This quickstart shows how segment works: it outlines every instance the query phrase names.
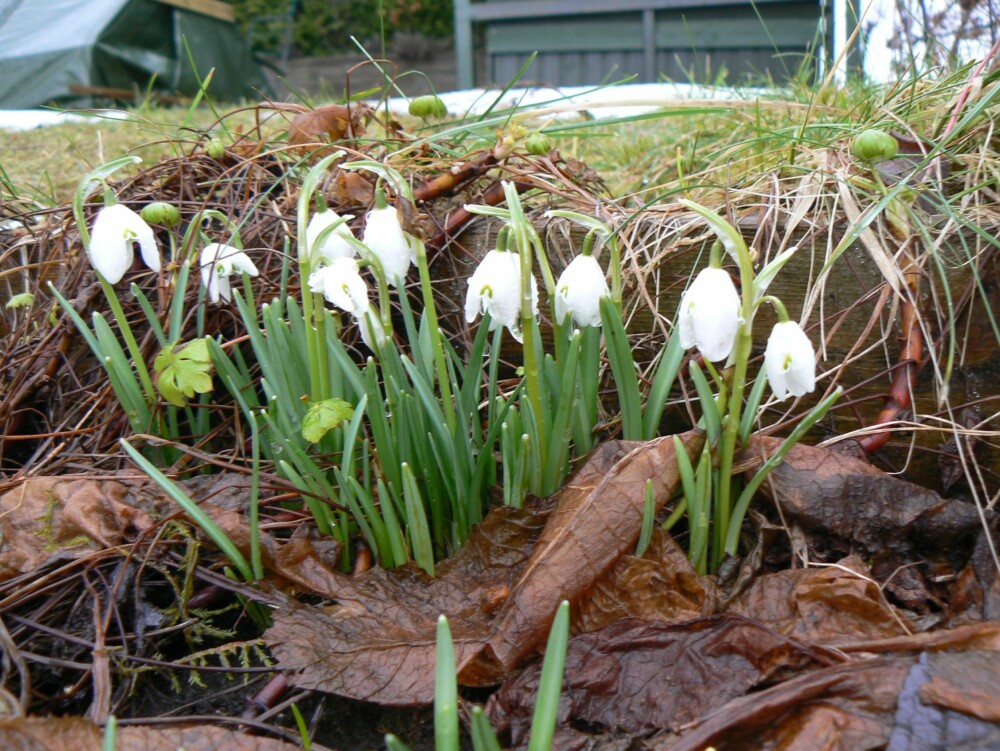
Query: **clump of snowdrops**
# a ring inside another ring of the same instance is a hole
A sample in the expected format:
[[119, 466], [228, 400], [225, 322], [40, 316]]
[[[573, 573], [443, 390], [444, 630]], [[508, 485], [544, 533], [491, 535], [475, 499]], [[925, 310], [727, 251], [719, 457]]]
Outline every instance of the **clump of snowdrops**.
[[[123, 439], [126, 451], [203, 526], [246, 579], [263, 577], [259, 546], [253, 544], [249, 563], [161, 468], [177, 458], [171, 446], [183, 433], [205, 437], [212, 428], [208, 398], [219, 385], [230, 393], [250, 429], [254, 466], [266, 459], [298, 489], [319, 530], [342, 542], [347, 567], [352, 536], [360, 534], [385, 567], [413, 561], [432, 575], [436, 562], [459, 547], [487, 509], [489, 487], [500, 483], [505, 504], [520, 505], [528, 494], [547, 496], [561, 487], [576, 457], [592, 449], [597, 439], [600, 360], [605, 351], [618, 393], [624, 439], [653, 439], [687, 347], [698, 347], [712, 383], [692, 360], [709, 442], [695, 469], [680, 450], [685, 496], [678, 509], [689, 514], [692, 559], [705, 566], [708, 530], [713, 528], [712, 564], [735, 550], [735, 537], [757, 478], [733, 501], [732, 463], [738, 445], [746, 441], [763, 394], [763, 373], [745, 400], [754, 311], [765, 302], [775, 306], [781, 319], [769, 338], [764, 370], [778, 399], [813, 391], [815, 359], [809, 339], [764, 289], [792, 252], [781, 255], [756, 275], [744, 241], [718, 215], [691, 203], [721, 237], [709, 263], [684, 294], [674, 335], [662, 350], [647, 391], [641, 391], [621, 313], [621, 253], [615, 232], [596, 219], [573, 212], [549, 212], [577, 222], [588, 231], [579, 253], [555, 280], [541, 238], [526, 218], [514, 186], [505, 185], [506, 207], [470, 206], [469, 210], [502, 221], [496, 244], [469, 279], [464, 309], [469, 324], [479, 321], [469, 351], [456, 352], [439, 326], [424, 242], [404, 231], [395, 202], [411, 199], [406, 179], [384, 164], [366, 160], [341, 163], [338, 169], [368, 172], [377, 178], [375, 205], [364, 218], [360, 237], [323, 199], [318, 187], [342, 152], [322, 158], [306, 175], [299, 191], [294, 251], [286, 253], [281, 296], [257, 303], [249, 279], [259, 272], [243, 248], [238, 226], [211, 208], [196, 214], [175, 243], [180, 217], [172, 206], [153, 203], [138, 214], [118, 202], [105, 180], [132, 159], [113, 161], [83, 179], [73, 207], [84, 245], [119, 331], [98, 311], [88, 324], [64, 298], [54, 293], [104, 367], [134, 432], [168, 439], [139, 451]], [[115, 288], [132, 266], [134, 244], [171, 299], [164, 322], [136, 284], [130, 286], [161, 349], [149, 371]], [[234, 305], [246, 330], [247, 349], [204, 335], [204, 309], [216, 305]], [[501, 389], [498, 354], [505, 329], [522, 346], [523, 375], [515, 387]], [[192, 264], [201, 282], [195, 336], [183, 342], [186, 292]], [[551, 352], [541, 342], [537, 269], [545, 286], [554, 336]], [[356, 326], [370, 356], [358, 363], [341, 339], [347, 325]], [[84, 201], [101, 187], [105, 200], [89, 232], [84, 218]], [[721, 267], [723, 247], [741, 269], [742, 297]], [[415, 266], [422, 306], [415, 310], [402, 286]], [[170, 261], [164, 265], [151, 222], [169, 231]], [[255, 470], [250, 509], [251, 532], [256, 535], [259, 512]], [[794, 439], [826, 411], [829, 398], [801, 422]], [[285, 294], [288, 279], [299, 278], [299, 296]], [[720, 372], [711, 363], [729, 360]]]

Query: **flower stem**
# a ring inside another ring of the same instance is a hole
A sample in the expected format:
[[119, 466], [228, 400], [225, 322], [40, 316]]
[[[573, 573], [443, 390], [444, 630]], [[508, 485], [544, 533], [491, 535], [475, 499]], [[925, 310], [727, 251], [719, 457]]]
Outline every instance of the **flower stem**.
[[754, 308], [753, 265], [749, 252], [741, 239], [736, 245], [739, 262], [741, 285], [741, 314], [743, 321], [738, 330], [734, 350], [734, 363], [728, 409], [719, 445], [719, 472], [718, 503], [716, 511], [716, 544], [713, 548], [713, 565], [716, 569], [722, 560], [724, 543], [729, 535], [729, 530], [732, 502], [732, 470], [741, 421], [748, 366], [752, 348], [752, 329]]
[[135, 338], [114, 288], [100, 273], [95, 270], [96, 275], [117, 322], [137, 372], [148, 403], [152, 408], [158, 401], [152, 381], [141, 350]]
[[[425, 244], [417, 239], [416, 244], [416, 255], [424, 306], [423, 314], [427, 321], [431, 335], [433, 354], [446, 421], [450, 432], [454, 435], [457, 423], [456, 409], [445, 359], [437, 317]], [[401, 289], [400, 294], [405, 295], [405, 291]]]
[[517, 249], [520, 255], [521, 271], [521, 298], [520, 315], [523, 340], [524, 375], [528, 399], [537, 422], [538, 444], [537, 449], [540, 455], [540, 467], [546, 467], [547, 435], [546, 415], [542, 398], [540, 360], [542, 354], [537, 350], [536, 323], [533, 309], [531, 275], [533, 263], [532, 244], [530, 240], [527, 225], [516, 188], [512, 182], [505, 182], [504, 187], [507, 203], [511, 213], [510, 221]]

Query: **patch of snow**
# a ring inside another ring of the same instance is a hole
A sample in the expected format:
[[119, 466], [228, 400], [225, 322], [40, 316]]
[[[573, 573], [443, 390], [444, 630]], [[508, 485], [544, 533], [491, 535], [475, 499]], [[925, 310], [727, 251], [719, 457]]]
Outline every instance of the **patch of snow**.
[[[763, 96], [773, 96], [776, 92], [770, 89], [748, 88], [713, 87], [681, 83], [644, 83], [600, 86], [513, 88], [507, 91], [479, 88], [438, 94], [451, 114], [457, 116], [479, 116], [489, 111], [498, 112], [518, 107], [527, 115], [546, 116], [573, 116], [590, 109], [613, 109], [615, 117], [632, 117], [690, 100], [750, 100]], [[406, 112], [409, 100], [402, 98], [389, 99], [389, 108], [395, 112]]]
[[0, 110], [0, 130], [21, 131], [62, 124], [69, 122], [87, 122], [92, 123], [101, 119], [110, 119], [121, 120], [129, 117], [128, 113], [114, 110], [100, 111], [86, 114], [74, 112], [63, 112], [52, 110], [42, 110]]

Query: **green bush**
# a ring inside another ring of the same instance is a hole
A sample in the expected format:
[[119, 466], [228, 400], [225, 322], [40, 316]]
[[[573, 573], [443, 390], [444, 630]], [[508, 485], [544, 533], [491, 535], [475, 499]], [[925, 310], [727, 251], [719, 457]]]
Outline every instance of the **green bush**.
[[[364, 2], [345, 0], [299, 0], [292, 33], [295, 51], [306, 56], [356, 49], [349, 38], [354, 37], [376, 54], [379, 50], [383, 23], [387, 42], [398, 32], [414, 33], [437, 38], [449, 37], [453, 30], [453, 0], [368, 0]], [[262, 51], [280, 50], [288, 30], [288, 16], [293, 0], [229, 0], [235, 8], [238, 21], [247, 32], [252, 34], [255, 48]]]

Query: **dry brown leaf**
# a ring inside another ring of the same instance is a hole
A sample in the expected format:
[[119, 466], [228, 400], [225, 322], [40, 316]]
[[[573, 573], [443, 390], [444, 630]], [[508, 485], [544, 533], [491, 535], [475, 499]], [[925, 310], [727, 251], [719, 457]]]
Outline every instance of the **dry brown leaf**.
[[76, 558], [122, 544], [152, 524], [150, 516], [137, 506], [126, 485], [117, 481], [44, 477], [31, 479], [0, 497], [0, 581], [35, 570], [54, 561]]
[[[672, 435], [639, 445], [622, 458], [594, 486], [592, 477], [576, 477], [558, 493], [558, 506], [536, 546], [524, 574], [501, 611], [489, 646], [498, 662], [507, 669], [512, 668], [544, 639], [559, 603], [563, 599], [576, 600], [595, 585], [617, 560], [632, 549], [641, 531], [646, 481], [651, 479], [657, 511], [669, 499], [680, 483]], [[680, 436], [690, 456], [700, 451], [704, 441], [704, 433], [693, 431]]]
[[378, 567], [354, 578], [332, 570], [317, 573], [315, 581], [326, 580], [317, 590], [338, 601], [336, 606], [325, 608], [293, 604], [274, 613], [274, 625], [264, 635], [281, 667], [293, 671], [289, 679], [294, 685], [386, 704], [407, 705], [428, 703], [433, 697], [436, 621], [439, 614], [447, 613], [455, 642], [458, 666], [466, 683], [494, 682], [498, 676], [487, 667], [470, 665], [490, 632], [490, 616], [497, 598], [503, 598], [516, 580], [547, 517], [547, 506], [536, 506], [518, 510], [507, 507], [495, 509], [475, 529], [458, 555], [438, 565], [438, 578], [432, 581], [413, 567], [387, 571]]
[[850, 556], [835, 566], [784, 571], [759, 577], [752, 582], [749, 588], [727, 605], [727, 612], [742, 615], [761, 622], [785, 635], [819, 644], [841, 643], [894, 637], [906, 634], [901, 618], [885, 600], [860, 558]]
[[297, 114], [292, 120], [288, 134], [288, 144], [294, 146], [302, 146], [316, 143], [335, 142], [348, 138], [355, 138], [365, 132], [362, 122], [371, 110], [368, 106], [355, 104], [349, 107], [341, 104], [331, 104]]
[[698, 577], [685, 553], [668, 533], [656, 527], [649, 547], [642, 558], [626, 555], [616, 563], [608, 574], [600, 580], [592, 590], [583, 596], [573, 609], [574, 630], [578, 632], [595, 631], [621, 619], [631, 618], [668, 623], [675, 623], [713, 614], [717, 609], [719, 599], [713, 577]]
[[[298, 746], [276, 739], [249, 735], [213, 725], [191, 725], [175, 727], [120, 726], [117, 735], [117, 751], [223, 751], [294, 751]], [[0, 722], [0, 747], [5, 751], [88, 751], [102, 748], [103, 729], [89, 721], [78, 718], [40, 718], [30, 717]]]
[[[717, 616], [676, 624], [654, 623], [630, 619], [621, 621], [599, 631], [574, 637], [568, 647], [563, 695], [560, 700], [560, 724], [582, 725], [599, 730], [638, 733], [667, 728], [677, 730], [728, 701], [789, 672], [828, 666], [842, 661], [836, 654], [782, 636], [762, 625], [737, 616]], [[515, 745], [524, 742], [532, 721], [541, 669], [537, 664], [503, 686], [489, 701], [488, 710], [499, 731], [509, 730]]]
[[[832, 534], [847, 550], [859, 550], [869, 555], [908, 554], [916, 547], [939, 550], [971, 540], [981, 527], [979, 515], [972, 504], [952, 499], [943, 499], [937, 493], [887, 474], [858, 458], [826, 449], [800, 444], [792, 449], [762, 487], [780, 502], [785, 519], [827, 540]], [[761, 438], [752, 440], [745, 453], [745, 457], [758, 457], [772, 453], [780, 444], [780, 439]]]
[[896, 700], [912, 664], [916, 661], [913, 656], [897, 656], [854, 662], [810, 672], [759, 692], [740, 697], [722, 705], [677, 735], [669, 733], [651, 739], [645, 746], [651, 751], [702, 751], [710, 747], [723, 751], [751, 749], [766, 751], [872, 751], [885, 748], [896, 707]]
[[[658, 505], [664, 502], [678, 482], [670, 438], [639, 444], [611, 442], [599, 446], [563, 490], [546, 503], [520, 511], [508, 508], [493, 509], [456, 556], [438, 566], [438, 579], [430, 580], [413, 568], [390, 571], [375, 569], [354, 578], [329, 570], [322, 592], [339, 603], [328, 609], [292, 604], [275, 612], [274, 626], [264, 635], [283, 669], [291, 670], [290, 681], [295, 685], [386, 704], [409, 705], [432, 701], [437, 616], [447, 614], [455, 643], [460, 683], [471, 686], [497, 682], [507, 669], [538, 646], [548, 632], [555, 605], [564, 598], [575, 599], [591, 589], [617, 560], [634, 548], [641, 524], [646, 478], [652, 478]], [[505, 643], [505, 661], [498, 662], [484, 644]], [[690, 451], [700, 450], [701, 435], [685, 435]], [[547, 559], [540, 561], [537, 550], [544, 539]], [[539, 600], [529, 608], [529, 597]]]

